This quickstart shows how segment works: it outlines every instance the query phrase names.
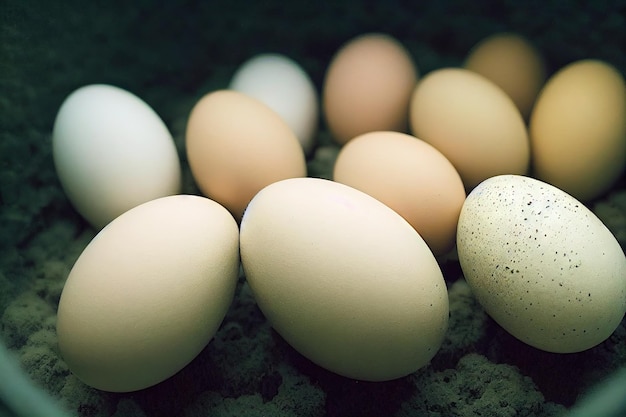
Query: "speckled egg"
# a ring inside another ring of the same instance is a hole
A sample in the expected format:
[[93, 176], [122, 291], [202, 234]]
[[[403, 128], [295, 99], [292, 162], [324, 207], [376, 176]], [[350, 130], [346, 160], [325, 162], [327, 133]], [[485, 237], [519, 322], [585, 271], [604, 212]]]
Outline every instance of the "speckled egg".
[[620, 323], [626, 311], [626, 259], [620, 246], [613, 235], [589, 209], [565, 192], [541, 181], [519, 175], [501, 175], [486, 180], [477, 186], [466, 199], [460, 214], [457, 235], [457, 243], [459, 258], [464, 274], [475, 295], [488, 314], [506, 330], [521, 341], [545, 351], [560, 353], [578, 352], [591, 348], [608, 338]]

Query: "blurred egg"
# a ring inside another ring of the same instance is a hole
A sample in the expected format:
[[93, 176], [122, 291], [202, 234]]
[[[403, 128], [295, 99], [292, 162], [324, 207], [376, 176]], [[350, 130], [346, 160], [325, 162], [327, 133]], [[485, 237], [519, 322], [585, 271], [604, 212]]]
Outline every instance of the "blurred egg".
[[294, 61], [287, 57], [279, 54], [260, 54], [243, 63], [233, 76], [229, 88], [246, 94], [261, 101], [281, 116], [294, 132], [306, 153], [310, 152], [313, 146], [318, 120], [318, 100], [317, 93], [313, 84], [306, 72]]
[[563, 68], [550, 78], [541, 92], [530, 120], [530, 132], [534, 174], [538, 178], [554, 185], [581, 200], [585, 201], [595, 198], [608, 190], [623, 172], [626, 161], [626, 84], [621, 74], [609, 64], [595, 60], [583, 60], [571, 64]]
[[323, 88], [323, 110], [328, 127], [338, 144], [344, 144], [357, 135], [372, 131], [385, 130], [402, 131], [407, 130], [409, 101], [417, 79], [417, 70], [409, 53], [399, 41], [385, 34], [371, 33], [356, 37], [341, 47], [332, 60], [327, 70]]
[[181, 170], [177, 152], [171, 135], [162, 120], [145, 102], [128, 91], [109, 85], [96, 84], [82, 87], [70, 94], [62, 104], [55, 119], [52, 136], [52, 148], [55, 167], [60, 182], [68, 198], [78, 212], [98, 230], [123, 212], [142, 203], [156, 198], [179, 193], [181, 185]]
[[115, 392], [135, 391], [154, 385], [173, 375], [190, 362], [209, 342], [219, 327], [234, 296], [239, 267], [237, 224], [227, 210], [212, 200], [200, 196], [178, 195], [156, 199], [133, 208], [115, 219], [92, 240], [79, 257], [68, 276], [59, 303], [57, 323], [59, 350], [72, 373], [85, 383], [97, 389]]
[[593, 213], [573, 197], [551, 185], [531, 178], [514, 175], [502, 175], [485, 180], [469, 194], [461, 212], [458, 228], [457, 245], [459, 260], [466, 279], [477, 299], [491, 317], [516, 338], [532, 346], [549, 352], [568, 353], [586, 350], [606, 340], [619, 325], [626, 311], [626, 258], [617, 240]]
[[202, 193], [223, 205], [239, 220], [245, 208], [254, 195], [264, 187], [278, 180], [306, 175], [305, 155], [294, 133], [280, 116], [263, 103], [242, 93], [229, 90], [219, 90], [206, 95], [193, 107], [188, 121], [186, 133], [186, 150], [189, 163], [193, 176]]
[[466, 195], [461, 178], [451, 163], [438, 151], [427, 143], [407, 134], [387, 131], [366, 133], [353, 139], [342, 148], [335, 163], [333, 175], [335, 181], [348, 185], [369, 194], [390, 207], [407, 220], [426, 242], [435, 255], [444, 254], [452, 248], [455, 240], [458, 217]]
[[446, 286], [439, 266], [425, 242], [405, 220], [387, 206], [370, 196], [351, 187], [328, 180], [313, 178], [298, 178], [279, 181], [261, 190], [250, 203], [241, 222], [240, 233], [240, 250], [244, 272], [260, 308], [274, 328], [291, 346], [315, 363], [335, 373], [360, 380], [381, 381], [399, 378], [415, 371], [429, 362], [441, 345], [448, 324], [448, 302]]
[[523, 36], [513, 33], [498, 33], [482, 40], [471, 50], [465, 62], [464, 67], [488, 78], [509, 95], [526, 120], [529, 116], [536, 98], [545, 80], [545, 72], [543, 60], [538, 50]]
[[486, 78], [467, 69], [453, 68], [444, 68], [430, 73], [418, 84], [412, 96], [410, 112], [411, 130], [414, 135], [435, 147], [454, 165], [461, 177], [465, 186], [469, 190], [485, 179], [500, 174], [524, 174], [528, 170], [530, 155], [529, 142], [526, 127], [519, 111], [509, 96], [500, 88]]

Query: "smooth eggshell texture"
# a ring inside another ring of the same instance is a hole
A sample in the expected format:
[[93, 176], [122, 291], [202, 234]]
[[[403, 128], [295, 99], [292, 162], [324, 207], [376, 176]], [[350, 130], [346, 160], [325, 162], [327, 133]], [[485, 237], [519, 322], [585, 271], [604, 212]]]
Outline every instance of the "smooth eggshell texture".
[[460, 215], [457, 240], [458, 255], [465, 276], [478, 300], [492, 318], [519, 340], [545, 351], [560, 353], [578, 352], [591, 348], [608, 338], [620, 323], [626, 311], [626, 259], [620, 246], [612, 234], [592, 212], [571, 196], [548, 184], [524, 176], [504, 175], [488, 179], [475, 188], [467, 198]]
[[462, 180], [453, 166], [440, 152], [425, 142], [407, 134], [387, 131], [366, 133], [353, 139], [342, 148], [335, 163], [333, 175], [334, 180], [365, 192], [392, 208], [411, 224], [429, 246], [435, 255], [441, 255], [450, 250], [454, 244], [459, 213], [466, 196]]
[[623, 77], [612, 65], [596, 60], [582, 60], [566, 66], [550, 78], [540, 94], [530, 119], [530, 132], [534, 174], [537, 178], [552, 184], [583, 201], [591, 200], [605, 192], [611, 187], [623, 172], [626, 162], [626, 85]]
[[486, 78], [467, 69], [455, 68], [444, 68], [430, 73], [421, 80], [414, 92], [411, 102], [410, 117], [412, 133], [436, 148], [450, 160], [459, 173], [467, 190], [470, 190], [480, 182], [492, 176], [503, 174], [526, 174], [529, 165], [530, 155], [528, 135], [522, 116], [512, 100], [503, 90]]
[[319, 105], [316, 89], [307, 73], [293, 60], [281, 54], [261, 54], [253, 57], [242, 64], [233, 76], [229, 88], [244, 93], [261, 101], [281, 116], [294, 132], [306, 153], [310, 152], [314, 143], [314, 136], [317, 130]]
[[72, 372], [85, 383], [100, 390], [119, 392], [139, 390], [160, 382], [176, 373], [186, 365], [206, 346], [217, 330], [234, 296], [239, 265], [237, 224], [227, 210], [214, 201], [199, 196], [179, 195], [157, 199], [133, 208], [110, 223], [89, 243], [74, 265], [67, 279], [59, 302], [57, 328], [60, 353]]
[[545, 72], [544, 63], [540, 53], [527, 39], [520, 35], [513, 33], [498, 33], [482, 40], [471, 50], [465, 62], [464, 67], [482, 75], [491, 80], [510, 96], [525, 119], [529, 116], [536, 98], [545, 80]]
[[129, 209], [152, 199], [179, 193], [181, 185], [181, 170], [177, 152], [171, 135], [160, 117], [141, 99], [129, 92], [114, 86], [97, 84], [81, 87], [69, 95], [62, 104], [55, 119], [52, 136], [53, 157], [57, 174], [67, 196], [78, 212], [98, 230], [116, 217]]
[[372, 131], [382, 130], [405, 131], [408, 125], [408, 109], [410, 98], [418, 76], [417, 70], [409, 53], [400, 42], [386, 34], [369, 33], [357, 37], [342, 46], [332, 59], [326, 73], [323, 88], [323, 109], [326, 121], [333, 136], [338, 143], [344, 144], [357, 135]]
[[265, 188], [250, 202], [241, 223], [240, 246], [243, 269], [260, 308], [278, 333], [299, 352], [322, 367], [341, 375], [361, 380], [380, 381], [394, 379], [411, 373], [428, 363], [442, 344], [448, 321], [448, 302], [446, 286], [437, 262], [425, 242], [404, 219], [384, 204], [364, 193], [348, 186], [328, 180], [311, 178], [282, 180]]
[[186, 150], [189, 164], [194, 178], [202, 193], [223, 205], [239, 220], [245, 208], [254, 195], [265, 186], [282, 179], [306, 176], [306, 168], [304, 152], [294, 132], [278, 114], [260, 101], [237, 91], [219, 90], [204, 96], [193, 108], [188, 121], [186, 132]]

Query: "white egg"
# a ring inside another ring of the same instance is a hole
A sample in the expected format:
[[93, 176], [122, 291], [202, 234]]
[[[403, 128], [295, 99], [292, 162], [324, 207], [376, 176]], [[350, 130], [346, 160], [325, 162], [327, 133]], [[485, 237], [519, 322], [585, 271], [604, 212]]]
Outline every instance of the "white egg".
[[296, 178], [276, 182], [262, 189], [250, 203], [241, 222], [240, 247], [243, 269], [260, 308], [278, 333], [299, 352], [317, 364], [335, 373], [357, 379], [375, 381], [389, 380], [410, 374], [428, 363], [440, 347], [447, 328], [449, 310], [446, 286], [440, 269], [432, 253], [422, 238], [401, 216], [374, 198], [349, 186], [327, 180], [311, 178]]
[[306, 154], [312, 149], [318, 121], [318, 96], [314, 86], [306, 72], [294, 60], [279, 54], [260, 54], [250, 59], [242, 64], [232, 78], [229, 88], [243, 93], [259, 100], [278, 113], [294, 132], [298, 138]]
[[153, 109], [138, 97], [127, 91], [110, 85], [96, 84], [82, 87], [70, 94], [61, 105], [55, 120], [52, 137], [53, 155], [56, 171], [64, 191], [77, 211], [98, 230], [116, 217], [129, 209], [152, 199], [179, 193], [181, 185], [181, 170], [177, 152], [172, 137], [164, 123]]
[[203, 197], [187, 195], [177, 195], [156, 199], [133, 208], [115, 219], [99, 232], [84, 250], [73, 267], [64, 286], [58, 307], [57, 330], [60, 353], [71, 371], [83, 382], [98, 389], [115, 392], [127, 392], [149, 387], [173, 375], [190, 362], [209, 342], [219, 327], [234, 296], [239, 268], [238, 226], [230, 213], [218, 203]]
[[485, 180], [471, 192], [463, 206], [458, 223], [457, 244], [459, 259], [465, 276], [475, 295], [488, 314], [506, 330], [521, 341], [543, 350], [558, 353], [578, 352], [591, 348], [608, 338], [620, 323], [626, 311], [626, 258], [617, 240], [598, 218], [581, 203], [558, 188], [531, 178], [515, 175], [502, 175]]

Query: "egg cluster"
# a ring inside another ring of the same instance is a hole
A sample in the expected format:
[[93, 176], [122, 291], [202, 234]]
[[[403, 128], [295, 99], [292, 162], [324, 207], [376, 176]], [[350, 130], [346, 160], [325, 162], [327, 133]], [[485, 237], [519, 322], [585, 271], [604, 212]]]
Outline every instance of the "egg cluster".
[[[234, 73], [229, 88], [207, 93], [190, 111], [185, 134], [186, 156], [194, 179], [203, 196], [181, 195], [181, 168], [172, 137], [158, 115], [137, 96], [111, 85], [88, 85], [72, 93], [60, 107], [53, 130], [53, 156], [60, 182], [77, 211], [99, 231], [69, 273], [59, 304], [57, 328], [60, 352], [70, 368], [83, 382], [101, 390], [121, 392], [143, 389], [170, 377], [187, 364], [211, 341], [234, 297], [240, 264], [261, 310], [278, 333], [299, 352], [326, 369], [357, 380], [384, 381], [408, 375], [430, 362], [444, 340], [449, 314], [446, 284], [436, 258], [456, 248], [464, 275], [484, 309], [507, 331], [532, 346], [557, 353], [586, 350], [608, 338], [626, 313], [626, 257], [613, 235], [579, 200], [589, 200], [608, 190], [622, 173], [626, 162], [626, 88], [621, 74], [607, 63], [591, 60], [573, 62], [546, 80], [541, 54], [525, 39], [515, 34], [498, 34], [486, 39], [471, 50], [463, 67], [436, 69], [422, 78], [408, 50], [391, 36], [371, 32], [351, 40], [338, 50], [327, 68], [321, 99], [306, 72], [294, 61], [280, 54], [263, 54], [248, 60]], [[307, 177], [306, 161], [314, 148], [320, 107], [329, 132], [340, 147], [331, 180]]]

